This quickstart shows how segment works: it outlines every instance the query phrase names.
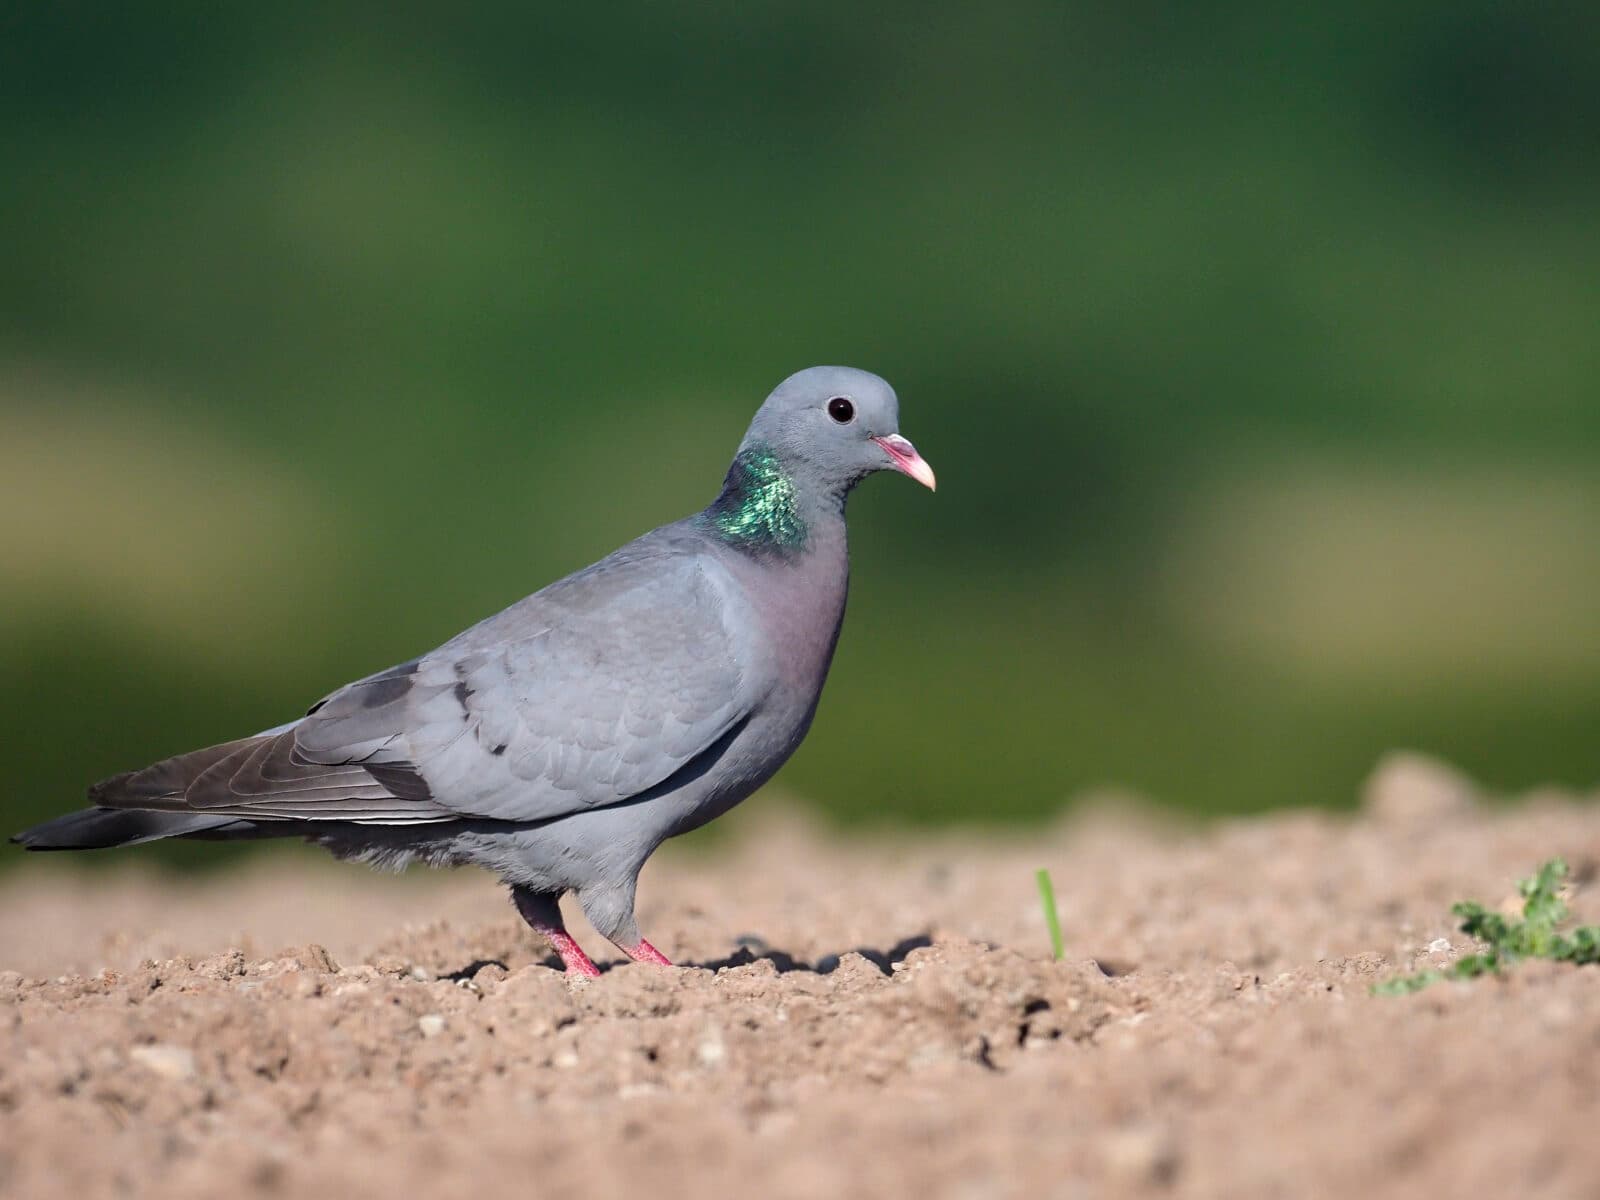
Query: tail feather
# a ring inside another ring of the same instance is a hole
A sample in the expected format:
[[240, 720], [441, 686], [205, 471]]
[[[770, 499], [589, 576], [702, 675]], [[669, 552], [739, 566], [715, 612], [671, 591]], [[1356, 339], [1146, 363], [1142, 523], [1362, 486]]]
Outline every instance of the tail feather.
[[232, 816], [95, 807], [69, 813], [13, 835], [10, 840], [31, 851], [96, 849], [140, 844], [171, 837], [225, 838], [253, 836], [256, 828], [253, 823]]

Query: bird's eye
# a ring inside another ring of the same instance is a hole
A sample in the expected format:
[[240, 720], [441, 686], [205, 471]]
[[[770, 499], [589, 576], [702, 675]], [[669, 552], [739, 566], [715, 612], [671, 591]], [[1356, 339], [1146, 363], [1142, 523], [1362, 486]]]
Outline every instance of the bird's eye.
[[847, 397], [838, 396], [830, 399], [827, 403], [827, 412], [834, 421], [841, 424], [846, 424], [854, 420], [855, 412], [853, 404]]

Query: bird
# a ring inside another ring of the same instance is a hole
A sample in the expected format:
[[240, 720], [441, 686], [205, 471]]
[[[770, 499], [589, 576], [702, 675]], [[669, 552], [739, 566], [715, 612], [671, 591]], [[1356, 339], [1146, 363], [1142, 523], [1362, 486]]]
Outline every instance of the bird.
[[864, 370], [818, 365], [787, 377], [760, 405], [711, 504], [687, 517], [659, 527], [469, 628], [430, 652], [344, 686], [312, 704], [303, 717], [260, 733], [178, 755], [92, 785], [89, 806], [18, 833], [11, 840], [33, 851], [106, 848], [173, 838], [219, 841], [298, 836], [346, 859], [381, 867], [476, 865], [499, 875], [524, 921], [550, 943], [569, 977], [594, 977], [599, 971], [565, 926], [559, 900], [570, 893], [591, 926], [635, 962], [672, 965], [640, 932], [634, 909], [638, 875], [664, 840], [691, 831], [729, 811], [771, 778], [801, 743], [812, 724], [841, 630], [849, 582], [845, 501], [864, 478], [889, 469], [934, 489], [934, 470], [899, 430], [898, 398], [886, 380]]

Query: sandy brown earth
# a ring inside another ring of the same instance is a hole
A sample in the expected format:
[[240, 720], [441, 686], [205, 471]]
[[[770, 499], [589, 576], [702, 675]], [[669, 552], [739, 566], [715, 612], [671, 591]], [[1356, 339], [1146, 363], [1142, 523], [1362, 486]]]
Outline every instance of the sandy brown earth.
[[[83, 873], [67, 858], [32, 861], [0, 881], [0, 1196], [649, 1195], [1016, 1197], [1095, 1196], [1600, 1195], [1600, 970], [1527, 963], [1509, 977], [1374, 999], [1368, 985], [1395, 970], [1448, 962], [1465, 949], [1447, 912], [1454, 899], [1512, 900], [1514, 880], [1557, 853], [1574, 865], [1576, 913], [1600, 920], [1600, 806], [1550, 794], [1488, 808], [1458, 778], [1422, 760], [1394, 759], [1378, 774], [1358, 818], [1293, 813], [1184, 831], [1101, 807], [1028, 837], [960, 834], [834, 839], [768, 800], [751, 806], [722, 850], [664, 852], [645, 873], [640, 915], [654, 942], [690, 966], [672, 971], [620, 964], [593, 982], [566, 982], [487, 877], [466, 874], [389, 878], [295, 854], [195, 880], [132, 869]], [[1070, 950], [1052, 962], [1032, 879], [1036, 866], [1053, 870]]]

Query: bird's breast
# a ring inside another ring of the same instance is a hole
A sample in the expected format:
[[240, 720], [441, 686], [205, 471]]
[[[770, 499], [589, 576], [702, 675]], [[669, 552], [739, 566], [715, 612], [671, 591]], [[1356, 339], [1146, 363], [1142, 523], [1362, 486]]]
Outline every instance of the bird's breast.
[[757, 607], [762, 627], [773, 653], [779, 683], [804, 707], [812, 707], [827, 675], [843, 619], [848, 581], [848, 566], [842, 542], [835, 547], [824, 544], [813, 548], [803, 559], [766, 574]]

